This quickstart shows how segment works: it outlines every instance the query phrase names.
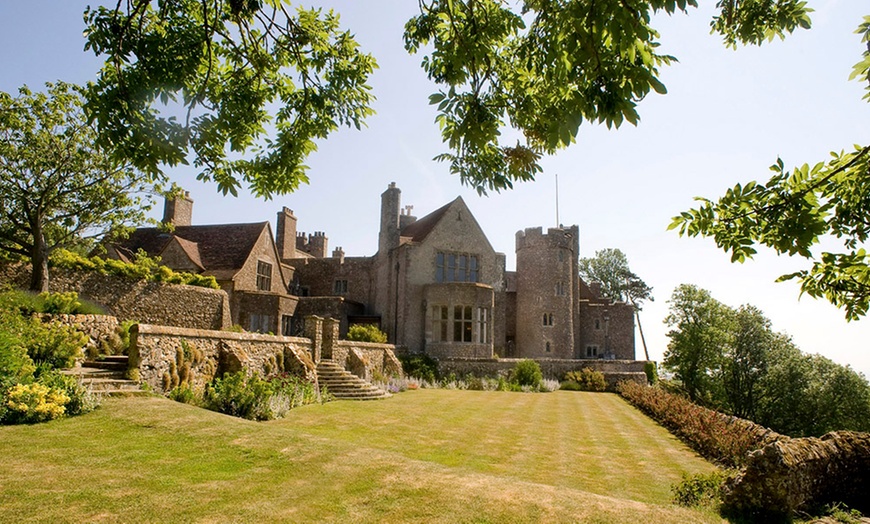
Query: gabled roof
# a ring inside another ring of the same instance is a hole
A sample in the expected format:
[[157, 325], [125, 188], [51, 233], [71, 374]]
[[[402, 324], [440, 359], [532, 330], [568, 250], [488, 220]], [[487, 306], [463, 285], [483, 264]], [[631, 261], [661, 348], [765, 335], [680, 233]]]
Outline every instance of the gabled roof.
[[187, 240], [176, 235], [172, 235], [170, 241], [164, 246], [159, 255], [162, 256], [170, 245], [174, 242], [178, 244], [178, 245], [187, 256], [190, 261], [201, 270], [205, 270], [206, 268], [202, 262], [198, 243]]
[[[158, 256], [174, 238], [191, 258], [209, 273], [219, 271], [225, 274], [229, 270], [234, 272], [242, 268], [263, 231], [269, 227], [268, 222], [218, 225], [177, 226], [171, 234], [154, 228], [140, 228], [135, 230], [128, 239], [118, 243], [119, 247], [134, 252], [141, 248], [151, 256]], [[193, 253], [197, 253], [195, 259]]]
[[449, 208], [456, 202], [461, 200], [461, 197], [457, 197], [455, 200], [439, 208], [427, 215], [408, 225], [400, 231], [400, 236], [408, 238], [412, 241], [417, 242], [422, 242], [446, 214]]

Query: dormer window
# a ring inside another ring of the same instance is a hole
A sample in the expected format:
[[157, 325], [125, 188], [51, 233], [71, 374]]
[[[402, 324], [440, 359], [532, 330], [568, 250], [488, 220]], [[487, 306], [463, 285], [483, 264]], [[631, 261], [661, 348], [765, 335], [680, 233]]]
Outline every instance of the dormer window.
[[259, 291], [271, 291], [272, 268], [272, 264], [262, 261], [258, 261], [257, 266], [256, 286]]

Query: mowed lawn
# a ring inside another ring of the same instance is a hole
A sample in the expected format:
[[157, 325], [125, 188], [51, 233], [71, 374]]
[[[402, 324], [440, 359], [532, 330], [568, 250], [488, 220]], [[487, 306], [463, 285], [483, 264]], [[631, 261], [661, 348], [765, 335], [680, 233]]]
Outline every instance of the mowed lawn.
[[100, 410], [85, 416], [38, 425], [0, 427], [0, 522], [494, 522], [717, 522], [720, 518], [709, 512], [680, 508], [670, 503], [670, 486], [685, 473], [709, 472], [715, 468], [614, 394], [559, 391], [547, 394], [434, 390], [404, 392], [381, 402], [336, 402], [294, 410], [285, 420], [262, 423], [241, 420], [155, 397], [106, 400]]

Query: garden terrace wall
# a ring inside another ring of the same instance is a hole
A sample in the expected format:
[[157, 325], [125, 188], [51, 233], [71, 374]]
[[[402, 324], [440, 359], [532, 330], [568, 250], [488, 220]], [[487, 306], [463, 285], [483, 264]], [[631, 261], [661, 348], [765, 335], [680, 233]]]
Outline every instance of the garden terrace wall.
[[371, 381], [375, 372], [385, 376], [403, 376], [402, 367], [395, 353], [396, 346], [389, 344], [343, 340], [339, 340], [340, 324], [338, 320], [331, 318], [324, 319], [314, 316], [306, 317], [306, 329], [316, 333], [318, 324], [322, 325], [322, 357], [332, 360], [345, 369], [365, 380]]
[[340, 340], [332, 348], [332, 359], [341, 366], [364, 380], [371, 381], [375, 372], [385, 376], [402, 376], [402, 368], [393, 350], [394, 346], [387, 344]]
[[139, 324], [131, 327], [130, 367], [139, 369], [139, 380], [155, 391], [164, 394], [179, 384], [187, 383], [196, 389], [203, 388], [216, 376], [221, 376], [226, 372], [245, 370], [258, 372], [264, 375], [286, 372], [312, 381], [316, 380], [315, 366], [311, 356], [313, 349], [312, 340], [305, 338], [276, 336], [253, 333], [239, 333]]
[[[145, 323], [197, 329], [224, 329], [231, 325], [229, 302], [225, 291], [192, 286], [150, 282], [114, 275], [108, 275], [93, 271], [70, 270], [50, 268], [50, 292], [76, 292], [82, 298], [98, 304], [120, 320], [133, 320]], [[4, 266], [0, 273], [2, 281], [22, 289], [27, 289], [30, 277], [30, 265], [17, 264]]]
[[[566, 373], [587, 368], [603, 373], [606, 381], [608, 390], [613, 391], [618, 382], [626, 380], [646, 384], [647, 378], [644, 369], [645, 361], [623, 360], [588, 360], [566, 359], [533, 359], [540, 365], [544, 378], [562, 381]], [[438, 359], [438, 372], [443, 376], [453, 374], [459, 377], [469, 375], [480, 377], [489, 377], [504, 376], [511, 370], [523, 359], [506, 358], [500, 359], [453, 359]]]

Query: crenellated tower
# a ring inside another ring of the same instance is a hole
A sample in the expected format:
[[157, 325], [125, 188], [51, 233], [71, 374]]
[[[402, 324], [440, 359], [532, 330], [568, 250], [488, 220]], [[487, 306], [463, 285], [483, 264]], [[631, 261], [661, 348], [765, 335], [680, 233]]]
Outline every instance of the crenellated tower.
[[575, 225], [570, 227], [549, 228], [545, 235], [540, 228], [529, 228], [516, 233], [516, 316], [517, 322], [516, 347], [518, 356], [524, 358], [556, 358], [565, 359], [576, 358], [575, 342], [578, 338], [577, 324], [579, 303], [578, 290], [579, 227]]

